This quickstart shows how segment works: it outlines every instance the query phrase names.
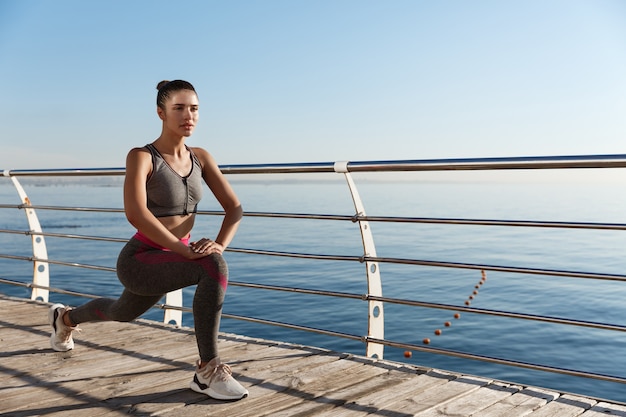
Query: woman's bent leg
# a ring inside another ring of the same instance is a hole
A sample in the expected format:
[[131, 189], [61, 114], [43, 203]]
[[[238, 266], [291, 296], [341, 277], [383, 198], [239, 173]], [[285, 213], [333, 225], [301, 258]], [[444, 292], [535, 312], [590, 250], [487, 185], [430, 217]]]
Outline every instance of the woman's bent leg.
[[218, 356], [217, 341], [222, 307], [226, 290], [228, 278], [227, 264], [222, 256], [218, 254], [212, 254], [196, 260], [190, 260], [174, 252], [159, 250], [132, 238], [121, 253], [117, 265], [118, 276], [127, 291], [144, 296], [157, 294], [158, 295], [193, 285], [197, 285], [193, 303], [194, 324], [200, 357], [203, 362], [207, 362]]

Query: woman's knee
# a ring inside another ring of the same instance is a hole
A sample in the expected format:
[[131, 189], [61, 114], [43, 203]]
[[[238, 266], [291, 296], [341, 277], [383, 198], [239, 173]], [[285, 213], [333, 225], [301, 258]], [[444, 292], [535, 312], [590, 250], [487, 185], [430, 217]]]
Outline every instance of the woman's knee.
[[217, 272], [223, 275], [228, 276], [228, 266], [222, 254], [214, 253], [204, 258], [207, 262], [215, 268]]
[[211, 278], [220, 280], [221, 281], [228, 281], [228, 266], [223, 256], [219, 254], [212, 254], [201, 259], [201, 263], [204, 270]]

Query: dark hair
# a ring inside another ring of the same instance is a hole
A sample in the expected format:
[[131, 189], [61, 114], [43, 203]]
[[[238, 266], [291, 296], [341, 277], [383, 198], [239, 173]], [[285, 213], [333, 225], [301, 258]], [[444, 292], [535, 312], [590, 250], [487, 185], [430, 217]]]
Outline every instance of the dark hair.
[[158, 107], [165, 109], [165, 101], [170, 97], [171, 93], [182, 90], [188, 90], [192, 91], [197, 94], [192, 84], [186, 81], [182, 80], [177, 80], [169, 81], [165, 80], [158, 83], [157, 88], [158, 92], [156, 102]]

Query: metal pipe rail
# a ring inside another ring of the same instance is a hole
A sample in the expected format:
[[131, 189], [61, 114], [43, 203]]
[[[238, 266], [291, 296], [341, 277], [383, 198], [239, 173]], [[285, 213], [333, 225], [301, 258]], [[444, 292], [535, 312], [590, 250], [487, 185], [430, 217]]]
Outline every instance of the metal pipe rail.
[[435, 159], [378, 161], [355, 161], [325, 162], [298, 164], [265, 164], [225, 165], [221, 166], [222, 172], [230, 174], [267, 174], [290, 173], [328, 173], [337, 172], [337, 165], [342, 165], [347, 172], [388, 172], [411, 171], [455, 171], [480, 170], [556, 169], [603, 168], [626, 168], [626, 154], [612, 154], [610, 155], [552, 156], [528, 157], [473, 158]]
[[[225, 174], [275, 174], [353, 172], [443, 171], [490, 170], [582, 169], [595, 168], [626, 168], [626, 154], [604, 154], [602, 155], [544, 156], [514, 157], [474, 158], [427, 159], [378, 161], [349, 161], [327, 162], [220, 165], [221, 171]], [[12, 177], [57, 176], [121, 176], [125, 174], [124, 168], [80, 168], [58, 169], [27, 169], [3, 170], [3, 176]]]

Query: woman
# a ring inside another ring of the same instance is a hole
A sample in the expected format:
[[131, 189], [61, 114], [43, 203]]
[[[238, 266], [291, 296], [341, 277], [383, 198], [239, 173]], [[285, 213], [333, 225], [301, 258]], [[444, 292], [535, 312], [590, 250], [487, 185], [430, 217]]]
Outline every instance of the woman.
[[[72, 332], [82, 322], [111, 320], [124, 322], [134, 320], [155, 304], [168, 292], [192, 285], [198, 285], [193, 300], [193, 310], [195, 329], [200, 357], [190, 389], [217, 399], [229, 400], [240, 399], [248, 395], [248, 391], [235, 380], [228, 365], [221, 363], [218, 355], [217, 342], [222, 306], [227, 285], [228, 271], [222, 253], [234, 237], [242, 216], [242, 208], [237, 197], [210, 154], [202, 148], [188, 148], [184, 140], [191, 135], [198, 120], [198, 98], [193, 86], [185, 80], [159, 82], [157, 98], [157, 113], [162, 122], [162, 132], [158, 139], [142, 148], [134, 148], [128, 153], [124, 186], [124, 206], [127, 219], [138, 230], [122, 250], [117, 261], [117, 274], [125, 289], [118, 300], [99, 298], [73, 309], [58, 303], [50, 307], [49, 318], [52, 327], [51, 344], [55, 351], [68, 351], [74, 347]], [[196, 217], [197, 205], [202, 195], [202, 179], [206, 183], [226, 213], [215, 241], [204, 237], [190, 243], [190, 233]]]

